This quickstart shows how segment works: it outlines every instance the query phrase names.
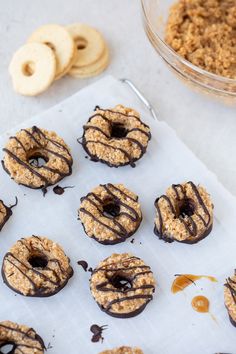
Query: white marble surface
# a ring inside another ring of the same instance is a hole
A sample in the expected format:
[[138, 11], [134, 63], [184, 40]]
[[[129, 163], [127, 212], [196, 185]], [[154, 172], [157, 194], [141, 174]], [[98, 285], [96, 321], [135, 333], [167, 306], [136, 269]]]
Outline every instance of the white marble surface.
[[102, 31], [108, 41], [111, 52], [111, 64], [106, 73], [112, 74], [117, 77], [127, 77], [134, 81], [153, 104], [159, 114], [159, 119], [164, 120], [175, 129], [178, 135], [207, 166], [217, 175], [219, 179], [232, 193], [236, 195], [236, 108], [225, 106], [221, 103], [209, 100], [208, 98], [191, 91], [175, 78], [150, 45], [142, 28], [140, 4], [138, 0], [33, 0], [10, 0], [6, 1], [2, 0], [0, 10], [0, 31], [1, 35], [0, 48], [0, 90], [1, 94], [0, 105], [1, 118], [0, 133], [54, 105], [96, 79], [80, 80], [65, 78], [57, 82], [43, 95], [33, 98], [19, 96], [13, 92], [7, 69], [13, 52], [24, 42], [33, 30], [43, 24], [50, 23], [67, 24], [77, 22], [83, 22], [93, 25]]

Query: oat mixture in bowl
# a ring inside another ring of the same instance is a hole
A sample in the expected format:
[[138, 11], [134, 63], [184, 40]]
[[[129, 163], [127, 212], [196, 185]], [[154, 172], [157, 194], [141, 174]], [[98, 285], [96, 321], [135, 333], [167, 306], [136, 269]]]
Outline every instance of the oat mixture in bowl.
[[167, 23], [165, 37], [167, 43], [180, 55], [195, 65], [207, 71], [232, 79], [236, 79], [236, 2], [233, 0], [178, 0], [170, 9], [170, 11]]
[[207, 93], [208, 97], [219, 99], [225, 103], [234, 105], [236, 102], [236, 54], [235, 50], [236, 12], [236, 5], [235, 0], [141, 0], [142, 4], [143, 18], [144, 28], [151, 43], [158, 53], [177, 76], [180, 79], [192, 89], [201, 93]]

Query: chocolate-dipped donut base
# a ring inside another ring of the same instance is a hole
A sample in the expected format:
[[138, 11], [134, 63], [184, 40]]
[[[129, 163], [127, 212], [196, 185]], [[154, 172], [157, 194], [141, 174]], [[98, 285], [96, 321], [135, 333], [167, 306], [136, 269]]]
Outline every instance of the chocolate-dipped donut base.
[[207, 237], [210, 233], [212, 230], [213, 226], [212, 223], [209, 227], [203, 234], [198, 237], [190, 239], [188, 239], [181, 241], [178, 240], [165, 235], [165, 234], [160, 235], [155, 224], [154, 228], [154, 232], [158, 237], [161, 241], [162, 240], [167, 243], [171, 243], [175, 241], [180, 243], [191, 244], [195, 244]]

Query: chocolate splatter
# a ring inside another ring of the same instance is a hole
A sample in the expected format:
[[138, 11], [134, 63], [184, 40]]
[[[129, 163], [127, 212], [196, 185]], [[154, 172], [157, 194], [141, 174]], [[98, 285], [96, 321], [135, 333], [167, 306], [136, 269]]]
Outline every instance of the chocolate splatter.
[[94, 324], [90, 327], [90, 331], [94, 334], [93, 335], [91, 339], [92, 342], [95, 343], [100, 341], [100, 339], [102, 343], [104, 339], [104, 337], [102, 335], [103, 331], [109, 326], [105, 325], [100, 326], [96, 324]]
[[82, 260], [78, 261], [77, 264], [81, 266], [84, 270], [86, 273], [88, 269], [88, 263], [86, 261]]
[[132, 240], [129, 242], [133, 244], [135, 240], [133, 237]]
[[57, 185], [53, 188], [53, 192], [58, 195], [60, 195], [64, 194], [65, 190], [66, 189], [70, 188], [74, 188], [74, 186], [68, 186], [62, 187], [58, 185]]

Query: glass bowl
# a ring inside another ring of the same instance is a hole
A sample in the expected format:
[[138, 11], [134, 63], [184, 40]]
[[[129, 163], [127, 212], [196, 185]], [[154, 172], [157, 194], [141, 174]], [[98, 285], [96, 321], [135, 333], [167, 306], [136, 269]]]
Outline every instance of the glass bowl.
[[141, 0], [144, 26], [146, 33], [152, 45], [168, 65], [178, 76], [182, 80], [193, 88], [214, 96], [214, 97], [221, 98], [227, 103], [236, 104], [236, 80], [227, 78], [213, 74], [194, 65], [176, 53], [164, 40], [165, 27], [171, 5], [178, 0]]

